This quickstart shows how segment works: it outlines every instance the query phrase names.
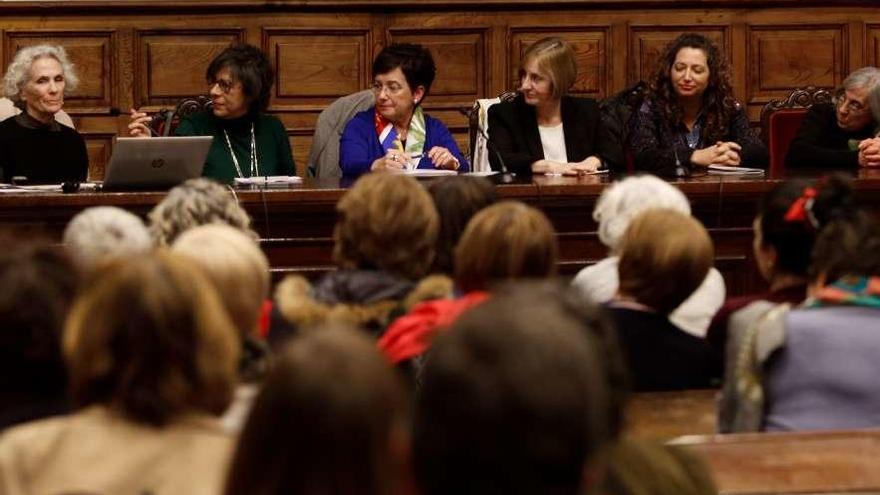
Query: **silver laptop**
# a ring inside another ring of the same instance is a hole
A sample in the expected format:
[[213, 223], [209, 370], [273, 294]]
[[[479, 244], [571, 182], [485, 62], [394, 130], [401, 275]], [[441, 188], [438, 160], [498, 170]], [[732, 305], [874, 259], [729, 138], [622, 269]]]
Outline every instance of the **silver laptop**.
[[213, 139], [210, 135], [189, 137], [117, 138], [112, 157], [105, 173], [104, 189], [130, 189], [169, 188], [191, 178], [200, 177], [204, 168], [205, 160]]

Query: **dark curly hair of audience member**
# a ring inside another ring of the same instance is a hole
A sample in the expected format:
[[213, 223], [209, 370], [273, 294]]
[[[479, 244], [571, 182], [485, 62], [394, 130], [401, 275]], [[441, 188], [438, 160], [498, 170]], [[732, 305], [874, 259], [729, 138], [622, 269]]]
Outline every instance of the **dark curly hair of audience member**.
[[61, 351], [61, 337], [63, 324], [80, 284], [74, 263], [62, 248], [38, 239], [23, 241], [5, 232], [0, 242], [4, 247], [0, 253], [0, 364], [0, 429], [11, 424], [38, 418], [46, 414], [56, 414], [66, 409], [66, 395], [67, 377]]
[[375, 58], [372, 67], [372, 77], [390, 72], [397, 68], [400, 68], [411, 90], [415, 90], [419, 86], [424, 86], [425, 94], [417, 104], [421, 104], [428, 95], [437, 71], [436, 66], [430, 51], [421, 45], [408, 43], [394, 43], [384, 48]]
[[431, 196], [438, 211], [440, 223], [435, 260], [432, 271], [449, 275], [454, 274], [454, 251], [457, 244], [470, 219], [480, 210], [490, 205], [496, 201], [496, 192], [493, 184], [485, 178], [477, 177], [454, 176], [441, 178], [428, 184], [427, 189]]
[[206, 70], [206, 79], [209, 84], [214, 85], [218, 74], [224, 67], [229, 69], [235, 81], [240, 81], [251, 112], [265, 111], [268, 107], [271, 94], [271, 89], [275, 80], [274, 71], [268, 58], [262, 50], [250, 44], [238, 43], [228, 47], [213, 59]]
[[683, 109], [677, 97], [670, 76], [670, 71], [675, 61], [676, 56], [681, 48], [693, 48], [702, 50], [706, 55], [709, 72], [709, 83], [703, 95], [703, 114], [705, 118], [705, 124], [702, 130], [703, 142], [712, 143], [723, 139], [728, 133], [727, 125], [731, 121], [737, 107], [737, 103], [733, 96], [729, 66], [724, 56], [714, 42], [702, 35], [694, 33], [683, 33], [667, 46], [665, 51], [659, 58], [650, 84], [651, 96], [658, 112], [667, 122], [681, 123], [683, 116]]
[[408, 464], [399, 456], [408, 451], [410, 421], [408, 400], [395, 372], [379, 353], [373, 340], [356, 329], [330, 326], [318, 328], [294, 338], [282, 352], [256, 400], [240, 439], [230, 470], [225, 491], [229, 495], [318, 495], [345, 494], [390, 495], [407, 492], [398, 485], [402, 478], [408, 480]]
[[334, 232], [334, 260], [344, 269], [373, 269], [384, 270], [412, 280], [417, 280], [426, 274], [433, 261], [439, 224], [438, 215], [430, 196], [415, 179], [399, 174], [375, 173], [362, 176], [337, 203], [336, 209], [338, 217]]
[[[581, 494], [585, 472], [592, 468], [595, 454], [611, 440], [619, 423], [620, 410], [609, 375], [607, 349], [600, 334], [612, 337], [606, 325], [598, 332], [590, 323], [601, 320], [596, 307], [570, 302], [561, 290], [537, 290], [533, 284], [525, 284], [496, 293], [490, 300], [464, 314], [449, 331], [439, 336], [428, 356], [423, 375], [423, 388], [417, 400], [414, 434], [414, 455], [417, 479], [424, 494]], [[585, 311], [594, 313], [587, 320], [581, 317]]]

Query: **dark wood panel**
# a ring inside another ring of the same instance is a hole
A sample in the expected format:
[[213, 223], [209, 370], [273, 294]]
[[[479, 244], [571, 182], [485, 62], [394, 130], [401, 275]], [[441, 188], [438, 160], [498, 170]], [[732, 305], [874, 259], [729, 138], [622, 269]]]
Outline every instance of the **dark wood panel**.
[[244, 40], [244, 32], [240, 29], [207, 29], [203, 30], [145, 30], [136, 32], [135, 51], [135, 106], [155, 110], [162, 106], [174, 106], [181, 98], [207, 94], [206, 70], [212, 59], [231, 43]]
[[808, 85], [831, 88], [840, 84], [845, 76], [849, 65], [845, 48], [847, 40], [847, 24], [831, 25], [799, 26], [784, 25], [749, 26], [749, 57], [748, 104], [753, 105], [764, 105], [772, 99], [785, 97], [794, 89]]
[[372, 42], [370, 29], [328, 29], [324, 30], [302, 29], [283, 29], [271, 28], [263, 30], [264, 48], [276, 66], [277, 78], [271, 103], [272, 109], [277, 110], [301, 103], [313, 103], [328, 104], [339, 97], [367, 88]]

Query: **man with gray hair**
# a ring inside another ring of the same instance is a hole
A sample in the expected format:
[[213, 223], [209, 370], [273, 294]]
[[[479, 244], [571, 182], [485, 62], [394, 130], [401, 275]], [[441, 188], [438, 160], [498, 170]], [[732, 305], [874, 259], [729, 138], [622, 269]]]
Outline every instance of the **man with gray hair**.
[[865, 67], [852, 72], [844, 81], [841, 89], [837, 91], [832, 103], [813, 105], [809, 110], [795, 138], [791, 144], [786, 157], [786, 168], [811, 167], [825, 169], [855, 169], [859, 167], [880, 167], [880, 140], [874, 139], [876, 123], [873, 116], [869, 95], [880, 83], [880, 69], [873, 67]]

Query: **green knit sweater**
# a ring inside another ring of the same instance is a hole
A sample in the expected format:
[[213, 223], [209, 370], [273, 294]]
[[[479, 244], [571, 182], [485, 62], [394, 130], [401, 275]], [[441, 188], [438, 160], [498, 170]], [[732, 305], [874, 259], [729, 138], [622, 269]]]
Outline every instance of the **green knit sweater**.
[[232, 183], [237, 174], [223, 130], [226, 130], [243, 176], [251, 177], [250, 142], [250, 126], [253, 121], [258, 161], [258, 175], [295, 175], [295, 168], [288, 137], [281, 121], [276, 117], [260, 113], [255, 116], [251, 113], [241, 118], [228, 120], [216, 118], [211, 111], [207, 110], [192, 115], [182, 120], [174, 132], [179, 136], [213, 136], [214, 140], [208, 153], [202, 176], [228, 183]]

